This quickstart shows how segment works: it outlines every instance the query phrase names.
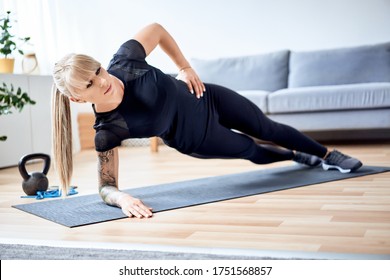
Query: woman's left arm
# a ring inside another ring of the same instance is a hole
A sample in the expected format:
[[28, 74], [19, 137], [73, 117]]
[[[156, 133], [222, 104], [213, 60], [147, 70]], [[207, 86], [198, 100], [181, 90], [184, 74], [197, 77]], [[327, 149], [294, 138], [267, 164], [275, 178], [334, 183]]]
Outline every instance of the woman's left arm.
[[179, 74], [177, 78], [187, 83], [189, 89], [191, 93], [195, 92], [197, 97], [200, 98], [205, 90], [205, 86], [182, 53], [179, 47], [174, 39], [161, 25], [157, 23], [153, 23], [145, 27], [138, 32], [134, 37], [134, 39], [141, 43], [145, 50], [147, 56], [159, 45], [164, 52], [169, 56], [179, 69]]

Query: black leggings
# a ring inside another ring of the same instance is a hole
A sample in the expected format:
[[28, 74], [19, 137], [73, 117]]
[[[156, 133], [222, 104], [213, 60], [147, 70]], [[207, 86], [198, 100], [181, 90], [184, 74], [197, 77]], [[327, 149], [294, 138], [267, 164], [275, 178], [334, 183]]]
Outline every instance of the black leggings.
[[[237, 158], [246, 159], [258, 164], [265, 164], [280, 161], [293, 159], [294, 155], [293, 151], [300, 151], [320, 157], [324, 157], [327, 151], [325, 147], [290, 126], [275, 122], [270, 119], [253, 103], [244, 97], [229, 89], [219, 86], [210, 84], [206, 84], [206, 91], [203, 98], [209, 98], [213, 115], [204, 140], [200, 146], [191, 155], [195, 157], [206, 158]], [[249, 136], [269, 142], [273, 143], [286, 149], [284, 149], [270, 145], [262, 145], [258, 144]]]

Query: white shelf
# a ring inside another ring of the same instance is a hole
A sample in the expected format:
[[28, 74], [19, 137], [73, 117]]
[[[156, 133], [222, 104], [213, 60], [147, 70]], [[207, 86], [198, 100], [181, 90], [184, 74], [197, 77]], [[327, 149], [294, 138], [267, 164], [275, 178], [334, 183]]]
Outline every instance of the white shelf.
[[52, 76], [40, 76], [0, 74], [0, 83], [4, 82], [8, 85], [13, 84], [16, 90], [19, 86], [25, 92], [29, 94], [30, 98], [37, 102], [35, 105], [26, 105], [21, 112], [14, 110], [12, 114], [0, 116], [0, 135], [5, 135], [9, 138], [4, 142], [0, 141], [0, 168], [17, 165], [19, 160], [23, 155], [31, 153], [45, 153], [50, 154], [51, 150], [51, 125], [50, 108]]

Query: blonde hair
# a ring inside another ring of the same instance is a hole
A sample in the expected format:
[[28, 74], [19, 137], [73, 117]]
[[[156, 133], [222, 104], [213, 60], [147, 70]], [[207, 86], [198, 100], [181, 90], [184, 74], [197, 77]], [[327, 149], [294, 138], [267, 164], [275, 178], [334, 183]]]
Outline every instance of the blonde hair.
[[101, 64], [90, 56], [78, 54], [68, 54], [54, 65], [53, 77], [54, 83], [52, 90], [52, 149], [54, 166], [59, 178], [63, 195], [67, 195], [70, 186], [73, 169], [73, 156], [72, 133], [71, 114], [69, 97], [74, 97], [75, 90], [85, 88]]

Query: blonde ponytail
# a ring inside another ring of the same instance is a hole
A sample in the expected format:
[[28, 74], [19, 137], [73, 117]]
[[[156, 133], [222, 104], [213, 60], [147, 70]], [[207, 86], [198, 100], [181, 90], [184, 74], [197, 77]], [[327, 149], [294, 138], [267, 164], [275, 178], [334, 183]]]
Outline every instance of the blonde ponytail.
[[58, 174], [62, 188], [62, 194], [67, 195], [71, 180], [73, 170], [72, 149], [72, 131], [71, 120], [70, 103], [69, 98], [74, 96], [77, 89], [85, 89], [93, 76], [101, 64], [91, 57], [83, 54], [68, 54], [56, 63], [54, 67], [53, 76], [54, 83], [52, 93], [52, 124], [53, 128], [52, 135], [52, 144], [54, 161], [54, 166]]
[[52, 94], [52, 147], [54, 160], [53, 160], [55, 169], [59, 177], [63, 195], [67, 195], [69, 188], [73, 171], [73, 159], [72, 154], [73, 150], [72, 143], [72, 134], [71, 115], [69, 98], [60, 92], [55, 85], [53, 85]]

